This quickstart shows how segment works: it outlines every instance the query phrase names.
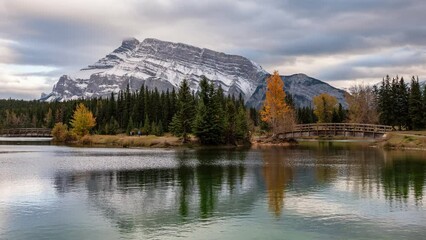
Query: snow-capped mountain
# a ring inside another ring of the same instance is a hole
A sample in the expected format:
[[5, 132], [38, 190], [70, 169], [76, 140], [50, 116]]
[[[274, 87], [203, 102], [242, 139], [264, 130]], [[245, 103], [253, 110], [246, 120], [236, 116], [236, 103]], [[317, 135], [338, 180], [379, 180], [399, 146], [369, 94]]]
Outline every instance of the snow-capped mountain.
[[[50, 94], [43, 94], [41, 100], [50, 101], [109, 96], [113, 92], [117, 93], [128, 85], [132, 91], [139, 90], [143, 84], [151, 89], [156, 88], [160, 91], [170, 90], [178, 87], [183, 79], [188, 79], [192, 91], [197, 91], [201, 77], [205, 76], [223, 89], [224, 93], [237, 96], [241, 93], [247, 104], [251, 106], [259, 107], [263, 101], [266, 87], [266, 78], [270, 75], [260, 65], [242, 56], [231, 55], [185, 44], [169, 42], [148, 38], [141, 42], [134, 38], [130, 38], [123, 41], [121, 46], [95, 63], [75, 73], [61, 76], [58, 82], [54, 85], [53, 90]], [[335, 88], [325, 83], [302, 74], [283, 77], [285, 84], [286, 91], [294, 96], [297, 106], [309, 106], [313, 96], [325, 92], [335, 96], [344, 104], [344, 91]]]
[[191, 89], [197, 91], [199, 81], [203, 75], [223, 88], [225, 94], [242, 95], [247, 101], [267, 73], [257, 64], [241, 56], [230, 55], [184, 44], [167, 42], [154, 39], [145, 39], [142, 43], [135, 38], [124, 40], [121, 46], [94, 64], [82, 69], [76, 73], [60, 77], [49, 97], [53, 99], [65, 100], [103, 96], [108, 95], [112, 92], [117, 92], [129, 85], [131, 90], [139, 90], [142, 84], [152, 89], [156, 88], [162, 91], [178, 87], [183, 79], [189, 80]]

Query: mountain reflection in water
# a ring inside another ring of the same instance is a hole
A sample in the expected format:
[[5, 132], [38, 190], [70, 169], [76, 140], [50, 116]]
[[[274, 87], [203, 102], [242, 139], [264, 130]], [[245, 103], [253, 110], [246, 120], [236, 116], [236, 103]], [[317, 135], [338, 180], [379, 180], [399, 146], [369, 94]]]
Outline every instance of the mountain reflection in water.
[[[294, 148], [268, 147], [246, 150], [224, 150], [212, 149], [190, 150], [146, 150], [58, 148], [54, 146], [38, 147], [24, 151], [25, 146], [16, 146], [0, 154], [0, 162], [3, 167], [0, 171], [0, 187], [14, 184], [16, 179], [23, 178], [20, 185], [50, 179], [50, 184], [40, 190], [39, 197], [45, 202], [42, 206], [36, 201], [32, 204], [32, 195], [23, 191], [14, 194], [22, 194], [23, 202], [17, 198], [0, 197], [0, 209], [11, 219], [5, 223], [0, 222], [0, 238], [26, 238], [32, 234], [37, 238], [54, 237], [56, 232], [69, 232], [72, 238], [83, 237], [97, 229], [113, 236], [129, 239], [138, 238], [206, 238], [259, 238], [262, 232], [272, 238], [291, 232], [295, 237], [308, 238], [315, 236], [326, 239], [330, 237], [376, 238], [403, 237], [417, 238], [425, 234], [424, 191], [426, 168], [425, 153], [418, 152], [385, 151], [358, 145], [333, 143], [308, 143]], [[41, 211], [50, 219], [69, 219], [60, 226], [41, 221], [42, 227], [30, 228], [37, 220], [24, 214], [31, 212], [37, 215]], [[95, 221], [80, 223], [64, 212], [79, 212], [79, 209], [87, 209], [83, 216], [77, 215], [77, 219], [99, 219]], [[66, 226], [79, 226], [80, 231], [70, 229]], [[215, 235], [208, 235], [208, 229], [215, 229]], [[26, 208], [25, 212], [18, 211], [22, 206]], [[55, 194], [51, 194], [49, 188], [53, 189]], [[95, 233], [92, 238], [99, 238]]]

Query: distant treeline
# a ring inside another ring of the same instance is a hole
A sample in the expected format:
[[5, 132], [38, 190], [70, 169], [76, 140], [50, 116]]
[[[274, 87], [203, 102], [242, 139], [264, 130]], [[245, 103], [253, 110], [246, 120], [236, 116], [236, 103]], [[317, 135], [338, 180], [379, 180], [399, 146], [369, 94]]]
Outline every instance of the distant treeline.
[[[86, 105], [93, 113], [96, 118], [96, 126], [92, 129], [93, 133], [102, 134], [109, 134], [128, 133], [133, 130], [137, 131], [140, 130], [144, 134], [155, 134], [160, 135], [166, 132], [172, 132], [170, 128], [173, 117], [178, 112], [179, 104], [178, 93], [174, 89], [170, 91], [161, 92], [156, 89], [150, 90], [146, 87], [142, 86], [140, 90], [132, 93], [128, 88], [118, 93], [112, 94], [108, 97], [65, 101], [63, 102], [44, 102], [36, 100], [31, 101], [7, 99], [0, 99], [0, 128], [53, 128], [54, 124], [61, 122], [67, 124], [69, 123], [76, 107], [80, 103]], [[253, 127], [259, 127], [264, 130], [268, 130], [268, 125], [260, 120], [259, 111], [254, 108], [245, 108], [243, 99], [241, 96], [237, 99], [233, 97], [223, 95], [223, 91], [217, 88], [222, 108], [220, 113], [225, 117], [224, 112], [229, 115], [236, 114], [238, 109], [244, 109], [248, 114], [248, 123]], [[285, 102], [295, 109], [297, 123], [316, 123], [318, 119], [312, 107], [296, 107], [293, 99], [291, 95], [287, 94]], [[346, 118], [346, 111], [340, 106], [333, 111], [333, 122], [343, 122]], [[199, 95], [192, 92], [190, 95], [193, 101], [192, 105], [195, 109], [199, 104]], [[195, 118], [196, 108], [192, 114]]]
[[174, 132], [177, 136], [181, 134], [179, 118], [175, 117], [173, 125], [173, 117], [178, 115], [182, 108], [186, 107], [186, 117], [185, 123], [189, 123], [191, 128], [185, 133], [204, 134], [216, 134], [213, 139], [205, 140], [212, 144], [229, 143], [248, 140], [249, 124], [253, 124], [248, 110], [246, 110], [242, 96], [237, 99], [232, 96], [225, 96], [222, 89], [215, 87], [213, 83], [209, 84], [207, 79], [203, 79], [200, 83], [201, 89], [199, 93], [189, 92], [189, 87], [185, 85], [185, 93], [170, 91], [160, 92], [156, 89], [150, 90], [143, 85], [139, 91], [131, 92], [128, 87], [117, 94], [112, 94], [106, 98], [95, 98], [83, 100], [75, 100], [60, 102], [51, 102], [12, 100], [0, 100], [0, 128], [52, 128], [57, 123], [69, 123], [77, 105], [82, 102], [93, 113], [96, 120], [96, 126], [92, 129], [93, 133], [102, 134], [115, 134], [136, 131], [146, 135], [150, 134], [161, 135], [165, 132]]
[[[156, 89], [150, 90], [143, 85], [139, 91], [131, 92], [128, 87], [124, 90], [104, 98], [98, 98], [57, 102], [26, 101], [20, 100], [0, 100], [0, 128], [52, 128], [57, 123], [69, 124], [77, 105], [82, 102], [93, 114], [96, 119], [96, 126], [90, 131], [97, 134], [114, 134], [136, 132], [134, 133], [161, 135], [167, 131], [188, 140], [188, 136], [192, 134], [198, 137], [202, 143], [210, 144], [233, 143], [247, 141], [251, 132], [260, 130], [267, 131], [271, 129], [268, 123], [261, 121], [258, 109], [244, 107], [244, 97], [225, 96], [223, 90], [204, 78], [200, 82], [200, 91], [196, 93], [191, 91], [186, 80], [177, 90], [161, 92]], [[426, 125], [426, 86], [421, 88], [417, 78], [412, 77], [410, 85], [406, 83], [403, 78], [396, 77], [392, 79], [387, 75], [379, 86], [358, 85], [350, 88], [350, 94], [347, 95], [348, 109], [344, 109], [334, 97], [324, 94], [314, 97], [313, 107], [296, 107], [294, 100], [288, 93], [285, 97], [284, 102], [294, 110], [295, 123], [303, 124], [321, 122], [346, 122], [380, 124], [390, 125], [402, 130], [416, 129], [423, 129]]]
[[402, 130], [415, 129], [413, 130], [423, 129], [426, 125], [426, 84], [422, 90], [417, 77], [412, 76], [410, 85], [406, 83], [403, 78], [396, 77], [392, 79], [388, 76], [386, 76], [379, 87], [375, 87], [375, 91], [377, 99], [377, 109], [380, 123], [397, 127]]

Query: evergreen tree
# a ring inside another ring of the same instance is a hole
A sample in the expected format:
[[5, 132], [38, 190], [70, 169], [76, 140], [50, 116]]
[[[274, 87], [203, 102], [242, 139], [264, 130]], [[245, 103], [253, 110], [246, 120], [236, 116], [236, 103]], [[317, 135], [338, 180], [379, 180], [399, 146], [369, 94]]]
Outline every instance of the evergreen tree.
[[131, 134], [130, 133], [134, 128], [133, 119], [131, 116], [130, 119], [128, 122], [127, 131], [126, 130], [127, 134]]
[[143, 127], [143, 132], [147, 135], [149, 135], [151, 132], [151, 127], [148, 116], [146, 113]]
[[235, 102], [230, 99], [226, 102], [225, 119], [225, 124], [224, 128], [225, 140], [227, 143], [234, 144], [236, 143], [236, 112], [237, 110], [234, 103]]
[[424, 111], [423, 107], [421, 89], [420, 90], [420, 85], [417, 78], [417, 80], [413, 75], [411, 82], [409, 101], [409, 118], [411, 121], [411, 128], [417, 130], [422, 129], [424, 126], [423, 111]]
[[290, 94], [286, 94], [285, 97], [285, 102], [290, 108], [295, 109], [296, 105], [295, 107], [295, 103], [292, 95]]
[[424, 122], [423, 123], [425, 127], [426, 125], [426, 84], [424, 85], [423, 94], [423, 118]]
[[391, 103], [390, 94], [390, 78], [388, 74], [382, 81], [381, 87], [380, 88], [375, 90], [377, 97], [378, 108], [379, 118], [379, 122], [382, 124], [389, 125], [393, 125], [391, 113], [392, 114], [390, 103]]
[[249, 125], [247, 119], [247, 114], [244, 108], [242, 107], [241, 106], [238, 110], [236, 118], [236, 138], [238, 141], [242, 141], [245, 143], [249, 142], [250, 138], [249, 133]]
[[152, 135], [156, 135], [158, 134], [158, 130], [157, 125], [154, 121], [151, 122], [150, 133]]
[[223, 111], [221, 103], [222, 102], [223, 94], [220, 89], [216, 90], [215, 89], [213, 84], [209, 84], [206, 78], [204, 76], [200, 82], [200, 88], [199, 98], [196, 117], [194, 126], [194, 130], [195, 134], [199, 139], [202, 144], [211, 145], [219, 144], [223, 143], [223, 132], [224, 126]]
[[173, 118], [171, 123], [170, 128], [173, 134], [177, 136], [182, 136], [184, 143], [189, 141], [189, 135], [192, 131], [192, 126], [194, 118], [194, 113], [195, 111], [193, 98], [191, 95], [190, 89], [186, 78], [181, 84], [178, 94], [177, 105], [177, 112]]
[[49, 108], [49, 109], [44, 120], [45, 124], [46, 127], [48, 128], [52, 128], [54, 124], [53, 113], [51, 108]]
[[397, 125], [399, 125], [399, 129], [401, 129], [409, 127], [410, 123], [408, 122], [410, 121], [409, 114], [409, 92], [403, 78], [401, 78], [397, 84], [397, 92], [395, 97], [396, 99], [396, 106], [394, 109], [394, 113], [396, 117], [397, 121]]
[[156, 135], [158, 136], [162, 136], [164, 135], [164, 131], [162, 121], [160, 120], [157, 126], [157, 128]]

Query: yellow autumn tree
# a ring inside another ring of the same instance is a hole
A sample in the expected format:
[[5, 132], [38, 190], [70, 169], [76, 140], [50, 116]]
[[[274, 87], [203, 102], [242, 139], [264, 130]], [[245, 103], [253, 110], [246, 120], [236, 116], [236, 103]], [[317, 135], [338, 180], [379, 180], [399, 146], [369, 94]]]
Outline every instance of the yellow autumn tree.
[[333, 112], [337, 107], [338, 102], [336, 98], [335, 97], [325, 93], [323, 93], [313, 98], [314, 109], [314, 113], [317, 117], [318, 118], [318, 122], [323, 123], [328, 123], [332, 122], [333, 116]]
[[91, 128], [92, 129], [96, 124], [96, 120], [93, 116], [92, 112], [82, 103], [80, 103], [76, 108], [73, 114], [71, 122], [72, 130], [72, 132], [76, 134], [78, 136], [83, 136], [88, 134]]
[[262, 110], [260, 112], [261, 116], [261, 120], [268, 123], [272, 129], [274, 135], [280, 132], [289, 130], [293, 128], [295, 122], [294, 117], [294, 112], [291, 107], [286, 104], [285, 99], [284, 83], [279, 75], [278, 71], [274, 71], [274, 74], [267, 79], [267, 84], [266, 97], [263, 106]]

